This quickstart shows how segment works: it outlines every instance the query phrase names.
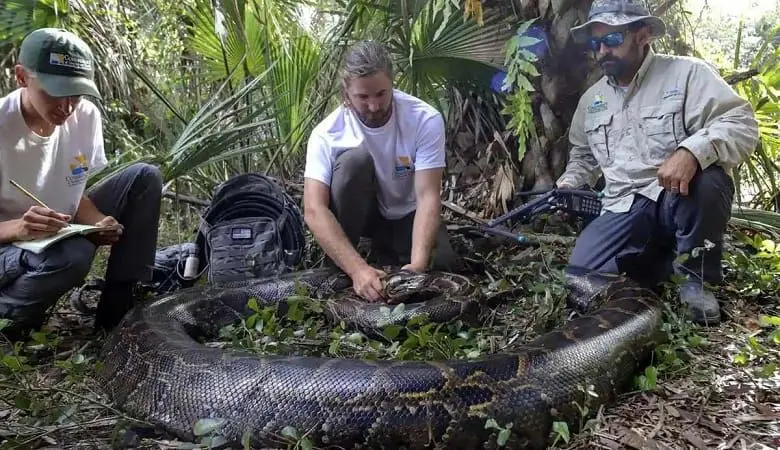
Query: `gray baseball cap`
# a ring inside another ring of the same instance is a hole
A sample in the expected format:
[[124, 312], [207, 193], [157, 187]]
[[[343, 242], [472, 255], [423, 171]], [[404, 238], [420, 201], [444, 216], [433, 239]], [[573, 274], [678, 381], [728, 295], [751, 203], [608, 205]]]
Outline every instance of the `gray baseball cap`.
[[29, 33], [22, 42], [19, 54], [19, 63], [37, 76], [44, 90], [50, 95], [56, 97], [86, 95], [102, 98], [94, 82], [94, 57], [88, 45], [73, 33], [62, 29], [54, 28], [42, 28]]
[[644, 21], [651, 29], [651, 33], [654, 38], [662, 37], [666, 32], [666, 27], [664, 22], [660, 18], [653, 16], [649, 13], [648, 9], [641, 5], [639, 0], [595, 0], [591, 6], [589, 13], [587, 22], [571, 29], [572, 36], [575, 41], [581, 43], [586, 41], [590, 36], [590, 28], [595, 23], [600, 23], [611, 26], [624, 26], [639, 21]]

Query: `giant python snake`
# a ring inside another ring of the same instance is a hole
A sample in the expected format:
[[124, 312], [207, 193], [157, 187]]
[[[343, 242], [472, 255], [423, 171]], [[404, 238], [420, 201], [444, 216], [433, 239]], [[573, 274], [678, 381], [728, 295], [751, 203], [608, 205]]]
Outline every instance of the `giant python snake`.
[[[614, 401], [662, 339], [660, 298], [628, 280], [595, 274], [576, 274], [569, 277], [570, 305], [583, 311], [581, 316], [517, 349], [472, 360], [418, 361], [365, 360], [277, 355], [259, 356], [245, 352], [207, 347], [197, 342], [193, 336], [215, 336], [220, 328], [250, 314], [247, 303], [253, 296], [261, 306], [279, 304], [303, 285], [312, 297], [329, 295], [350, 288], [350, 281], [343, 273], [317, 269], [218, 287], [207, 285], [180, 290], [133, 309], [107, 339], [102, 351], [103, 367], [99, 377], [107, 394], [120, 409], [186, 440], [194, 440], [193, 424], [201, 418], [219, 419], [218, 435], [239, 443], [246, 432], [254, 446], [280, 446], [282, 428], [292, 426], [324, 448], [494, 448], [498, 431], [484, 427], [490, 417], [502, 426], [512, 426], [507, 448], [545, 448], [554, 421], [567, 420], [572, 427], [582, 419], [577, 405], [585, 405], [584, 387], [590, 385], [597, 395], [589, 404], [591, 411]], [[435, 321], [467, 313], [478, 297], [467, 279], [454, 274], [432, 273], [418, 276], [398, 275], [389, 278], [387, 292], [416, 284], [417, 289], [446, 291], [444, 296], [409, 306], [400, 322], [424, 311]], [[350, 320], [356, 327], [367, 327], [378, 318], [379, 304], [360, 303], [353, 299], [341, 302], [323, 300], [330, 318]]]

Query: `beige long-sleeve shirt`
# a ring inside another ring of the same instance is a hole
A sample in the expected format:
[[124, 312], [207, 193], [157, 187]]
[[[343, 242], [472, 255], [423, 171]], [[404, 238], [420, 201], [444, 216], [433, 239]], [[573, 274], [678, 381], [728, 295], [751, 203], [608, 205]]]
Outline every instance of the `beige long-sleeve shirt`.
[[593, 186], [603, 172], [605, 179], [603, 209], [614, 212], [624, 212], [630, 209], [635, 193], [656, 201], [663, 188], [658, 183], [657, 170], [664, 161], [679, 148], [687, 148], [697, 158], [702, 170], [714, 164], [722, 166], [728, 173], [754, 151], [758, 141], [758, 127], [751, 105], [741, 97], [704, 61], [693, 58], [656, 54], [651, 50], [630, 85], [624, 89], [616, 85], [607, 77], [603, 77], [586, 91], [580, 100], [568, 135], [572, 146], [567, 167], [557, 183], [578, 186], [585, 184]]

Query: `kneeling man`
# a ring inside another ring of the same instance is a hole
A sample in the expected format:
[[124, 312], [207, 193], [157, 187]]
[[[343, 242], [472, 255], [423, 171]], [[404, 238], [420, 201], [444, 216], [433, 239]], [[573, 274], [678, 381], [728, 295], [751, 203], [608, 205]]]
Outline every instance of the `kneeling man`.
[[[81, 284], [90, 270], [97, 246], [112, 245], [106, 273], [106, 285], [99, 300], [95, 324], [98, 329], [109, 329], [115, 326], [132, 305], [136, 294], [136, 283], [150, 280], [156, 247], [162, 180], [157, 167], [139, 163], [105, 180], [85, 195], [88, 174], [107, 165], [103, 139], [100, 109], [82, 96], [101, 97], [93, 80], [93, 57], [90, 49], [80, 38], [65, 30], [45, 28], [31, 32], [22, 42], [15, 74], [19, 88], [0, 99], [0, 318], [12, 319], [12, 328], [2, 332], [15, 336], [43, 324], [45, 311], [70, 289]], [[38, 254], [16, 247], [12, 243], [51, 236], [71, 223], [95, 225], [120, 225], [119, 230], [64, 239]], [[12, 184], [11, 180], [33, 195], [43, 206]]]
[[757, 123], [749, 103], [734, 92], [715, 70], [700, 59], [654, 54], [650, 41], [665, 34], [665, 24], [633, 0], [596, 0], [591, 7], [588, 22], [572, 30], [574, 39], [586, 43], [606, 75], [584, 93], [574, 115], [570, 133], [572, 148], [567, 169], [557, 182], [558, 187], [578, 187], [585, 184], [593, 185], [602, 173], [606, 182], [603, 214], [586, 227], [578, 239], [569, 262], [570, 266], [628, 275], [650, 285], [669, 279], [673, 272], [685, 279], [680, 292], [681, 300], [688, 305], [691, 319], [698, 324], [716, 324], [721, 320], [718, 301], [704, 285], [722, 283], [722, 246], [734, 194], [734, 185], [729, 172], [748, 157], [758, 144]]
[[327, 264], [336, 264], [352, 278], [356, 293], [371, 301], [379, 300], [383, 272], [370, 266], [356, 250], [359, 239], [363, 235], [372, 239], [372, 254], [377, 253], [377, 262], [420, 272], [430, 268], [449, 269], [454, 260], [445, 225], [441, 221], [440, 189], [445, 160], [444, 122], [441, 113], [426, 103], [393, 87], [393, 66], [387, 50], [377, 42], [358, 42], [347, 52], [343, 67], [343, 103], [314, 129], [309, 139], [304, 177], [304, 219], [328, 258]]

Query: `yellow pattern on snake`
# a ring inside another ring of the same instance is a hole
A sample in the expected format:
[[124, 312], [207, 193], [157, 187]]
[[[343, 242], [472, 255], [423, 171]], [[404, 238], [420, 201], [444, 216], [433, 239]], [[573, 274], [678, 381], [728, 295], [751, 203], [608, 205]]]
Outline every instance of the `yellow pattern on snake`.
[[[573, 305], [585, 310], [583, 315], [519, 348], [473, 360], [427, 361], [369, 361], [318, 357], [264, 356], [203, 346], [192, 337], [214, 335], [224, 326], [248, 315], [247, 301], [254, 296], [260, 305], [274, 305], [304, 285], [312, 296], [325, 296], [350, 288], [347, 276], [323, 268], [221, 287], [203, 286], [182, 290], [133, 309], [110, 336], [103, 348], [104, 367], [100, 376], [105, 390], [117, 407], [133, 416], [152, 423], [182, 439], [193, 440], [193, 424], [201, 418], [220, 419], [221, 426], [216, 432], [239, 443], [246, 432], [254, 448], [282, 446], [281, 429], [291, 425], [323, 448], [496, 448], [497, 430], [484, 427], [491, 417], [502, 427], [511, 423], [511, 435], [504, 448], [546, 448], [554, 420], [568, 420], [571, 428], [581, 419], [576, 405], [584, 402], [582, 387], [591, 385], [598, 397], [591, 400], [591, 411], [601, 404], [611, 404], [663, 338], [660, 299], [653, 293], [626, 280], [595, 274], [571, 276]], [[423, 312], [436, 322], [472, 313], [480, 298], [467, 279], [453, 274], [432, 273], [423, 275], [391, 277], [387, 289], [401, 295], [407, 287], [445, 293], [406, 310], [399, 323]], [[346, 320], [362, 330], [376, 324], [380, 305], [354, 301], [337, 302], [324, 299], [325, 311], [332, 320]]]

